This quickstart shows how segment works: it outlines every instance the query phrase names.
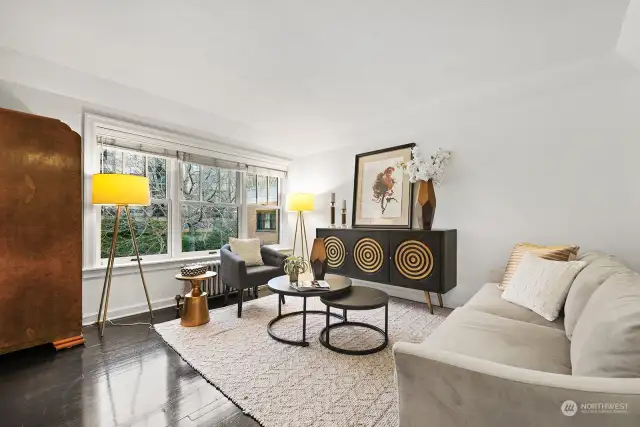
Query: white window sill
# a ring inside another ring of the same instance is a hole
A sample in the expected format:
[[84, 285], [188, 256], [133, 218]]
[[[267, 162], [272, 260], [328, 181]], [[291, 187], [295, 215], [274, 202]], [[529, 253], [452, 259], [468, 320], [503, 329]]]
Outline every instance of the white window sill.
[[[177, 273], [179, 268], [183, 264], [200, 261], [213, 261], [221, 259], [218, 252], [215, 254], [181, 258], [146, 261], [141, 262], [144, 273], [154, 271], [175, 270]], [[113, 274], [115, 276], [134, 274], [138, 274], [138, 267], [137, 262], [128, 262], [114, 265]], [[83, 268], [83, 279], [105, 278], [106, 265]], [[291, 248], [279, 244], [267, 245], [267, 246], [279, 251], [286, 252], [291, 252]]]

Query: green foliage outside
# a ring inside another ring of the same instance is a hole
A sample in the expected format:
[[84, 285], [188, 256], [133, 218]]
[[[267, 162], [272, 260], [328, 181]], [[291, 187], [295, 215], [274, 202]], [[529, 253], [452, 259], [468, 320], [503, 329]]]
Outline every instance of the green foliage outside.
[[[143, 228], [134, 223], [137, 245], [141, 255], [167, 254], [168, 230], [166, 219], [148, 218]], [[129, 256], [134, 257], [135, 253], [127, 220], [126, 215], [122, 214], [120, 222], [118, 236], [116, 244], [116, 257], [125, 257]], [[113, 236], [113, 230], [115, 222], [115, 217], [103, 215], [101, 223], [102, 230], [101, 237], [101, 258], [108, 258]]]

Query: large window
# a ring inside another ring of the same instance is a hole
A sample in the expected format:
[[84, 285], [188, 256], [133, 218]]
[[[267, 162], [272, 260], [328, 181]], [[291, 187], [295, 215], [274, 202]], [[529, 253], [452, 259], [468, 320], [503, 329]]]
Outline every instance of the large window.
[[[88, 176], [98, 173], [113, 173], [128, 174], [149, 177], [151, 206], [129, 207], [137, 245], [144, 262], [205, 257], [215, 253], [233, 237], [254, 237], [258, 233], [265, 244], [278, 242], [280, 218], [280, 178], [265, 176], [269, 174], [281, 176], [287, 165], [281, 159], [208, 140], [203, 140], [91, 114], [85, 114], [84, 127], [84, 141], [94, 141], [84, 145], [84, 172]], [[85, 211], [83, 235], [83, 260], [85, 269], [106, 264], [112, 245], [117, 208], [113, 206], [95, 206], [91, 204], [92, 186], [87, 184], [83, 190]], [[136, 259], [127, 215], [122, 211], [115, 252], [116, 264], [128, 264]], [[265, 172], [261, 175], [247, 174], [248, 170]], [[262, 210], [258, 219], [256, 207]]]
[[[180, 256], [180, 253], [211, 252], [219, 249], [229, 241], [229, 237], [237, 237], [239, 233], [238, 220], [241, 206], [238, 202], [238, 188], [239, 172], [232, 170], [207, 166], [113, 148], [101, 148], [100, 169], [103, 173], [119, 173], [146, 176], [150, 179], [151, 205], [147, 207], [130, 207], [140, 256]], [[180, 187], [176, 210], [180, 216], [180, 246], [172, 255], [170, 249], [171, 235], [170, 207], [173, 200], [169, 197], [168, 176], [171, 172], [171, 163], [179, 171]], [[100, 257], [105, 260], [108, 256], [111, 246], [116, 215], [116, 206], [102, 206], [101, 213]], [[120, 221], [116, 250], [116, 257], [128, 262], [135, 255], [127, 218], [123, 211]], [[106, 142], [99, 137], [99, 142]]]
[[227, 243], [230, 237], [238, 237], [237, 171], [204, 166], [191, 163], [181, 163], [181, 199], [182, 251], [187, 252], [208, 251], [217, 250]]
[[[151, 205], [147, 207], [130, 207], [139, 251], [142, 255], [153, 255], [168, 254], [169, 230], [168, 201], [167, 194], [167, 163], [166, 159], [113, 149], [101, 149], [101, 169], [102, 173], [120, 173], [144, 176], [149, 178], [151, 190]], [[101, 211], [101, 227], [100, 250], [101, 258], [107, 258], [111, 247], [116, 216], [116, 206], [102, 206]], [[116, 247], [116, 257], [131, 257], [135, 255], [128, 221], [124, 211], [120, 219], [119, 230]]]

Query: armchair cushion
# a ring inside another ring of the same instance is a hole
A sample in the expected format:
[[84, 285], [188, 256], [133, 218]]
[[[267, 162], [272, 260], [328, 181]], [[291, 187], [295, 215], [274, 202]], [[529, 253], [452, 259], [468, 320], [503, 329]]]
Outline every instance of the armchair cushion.
[[252, 288], [258, 286], [265, 285], [270, 280], [281, 275], [280, 268], [273, 266], [264, 265], [262, 266], [255, 266], [247, 267], [247, 279], [246, 286], [243, 286], [243, 288]]

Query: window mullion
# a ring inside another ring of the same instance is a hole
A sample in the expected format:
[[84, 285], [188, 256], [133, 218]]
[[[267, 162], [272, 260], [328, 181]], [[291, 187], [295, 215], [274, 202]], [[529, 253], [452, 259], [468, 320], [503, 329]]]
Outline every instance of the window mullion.
[[182, 167], [181, 162], [175, 159], [170, 159], [168, 164], [170, 172], [167, 176], [168, 182], [167, 188], [169, 192], [170, 212], [172, 236], [171, 239], [171, 255], [173, 259], [182, 255], [182, 222], [181, 215], [182, 211], [181, 206], [182, 176]]

